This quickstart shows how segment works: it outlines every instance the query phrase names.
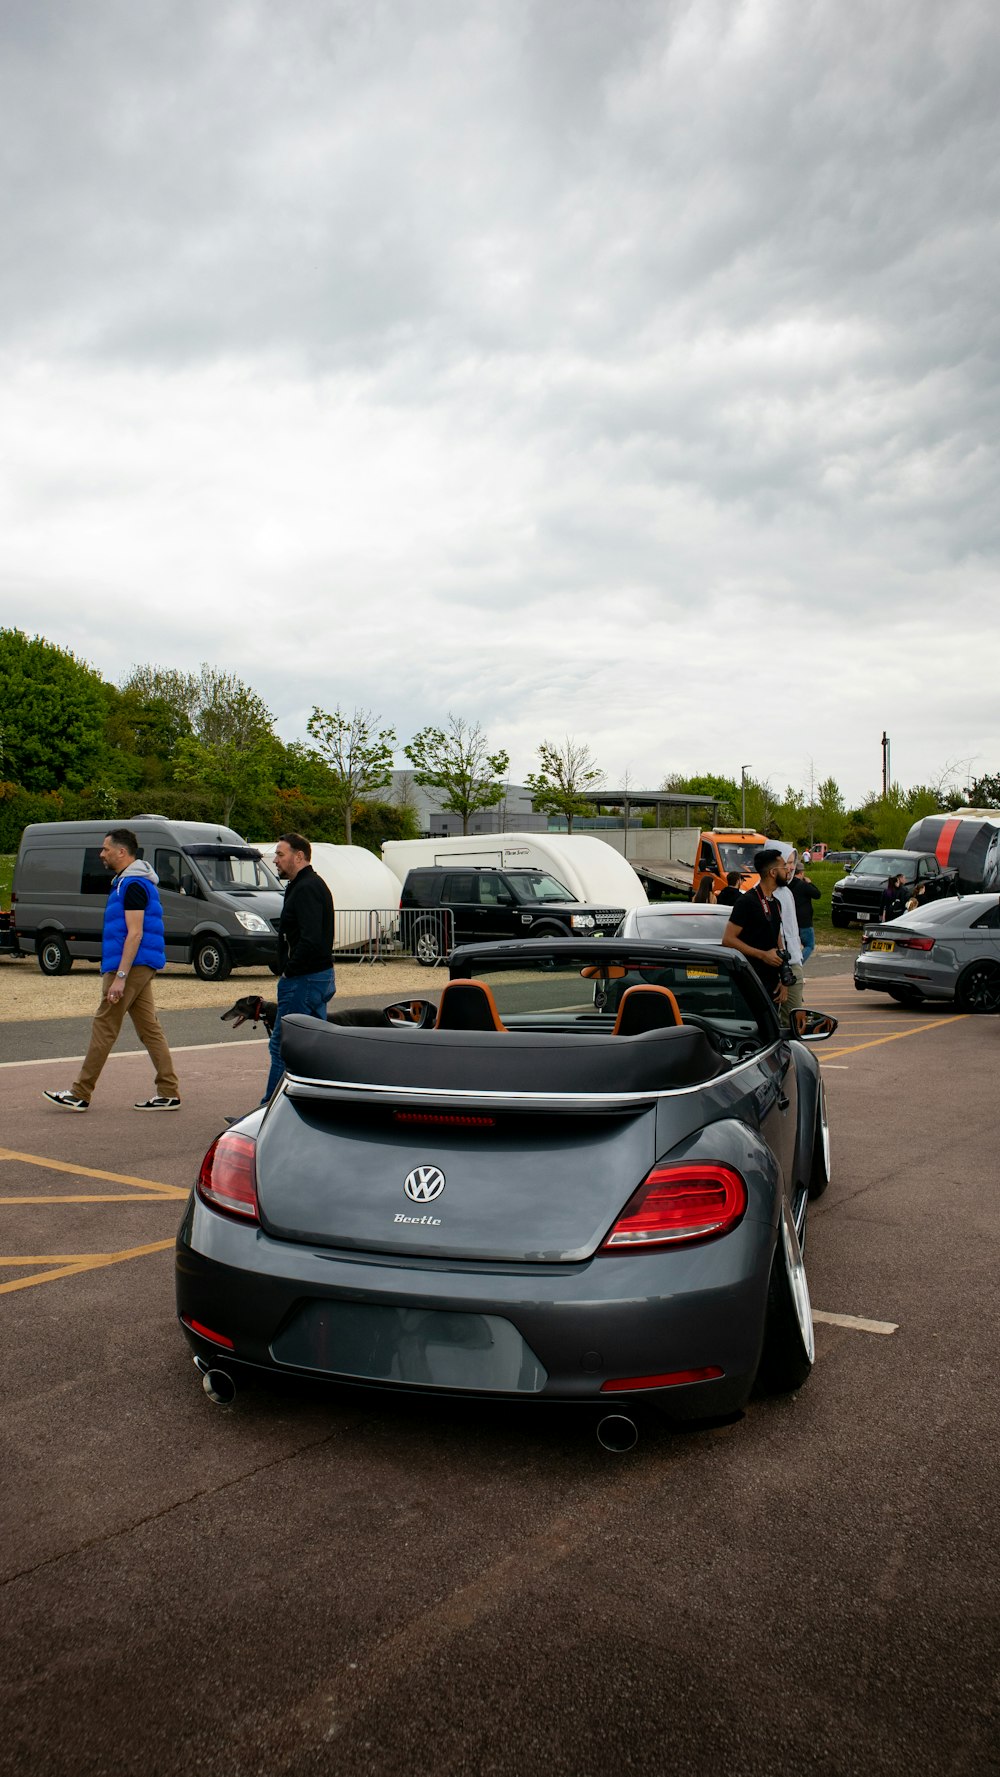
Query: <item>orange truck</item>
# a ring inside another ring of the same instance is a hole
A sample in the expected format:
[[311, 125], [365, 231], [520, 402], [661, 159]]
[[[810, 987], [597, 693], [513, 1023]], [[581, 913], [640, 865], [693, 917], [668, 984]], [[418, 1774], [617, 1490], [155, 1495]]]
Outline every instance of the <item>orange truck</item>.
[[701, 831], [693, 872], [692, 890], [695, 895], [706, 876], [711, 878], [717, 891], [725, 889], [728, 872], [749, 870], [749, 874], [741, 881], [741, 888], [753, 887], [759, 880], [752, 864], [755, 854], [773, 843], [764, 835], [751, 829], [717, 828], [711, 831]]

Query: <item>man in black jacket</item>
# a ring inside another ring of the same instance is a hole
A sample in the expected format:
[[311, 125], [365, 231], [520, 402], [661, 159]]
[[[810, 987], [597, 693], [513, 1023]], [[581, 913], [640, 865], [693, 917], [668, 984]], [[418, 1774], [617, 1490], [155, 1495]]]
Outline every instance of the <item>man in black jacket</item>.
[[292, 832], [278, 839], [274, 856], [277, 873], [287, 884], [279, 927], [278, 957], [281, 973], [277, 988], [277, 1013], [269, 1042], [270, 1070], [262, 1103], [267, 1103], [284, 1073], [280, 1052], [280, 1030], [283, 1014], [302, 1013], [325, 1019], [327, 1005], [335, 992], [333, 961], [334, 907], [329, 887], [311, 866], [311, 842]]

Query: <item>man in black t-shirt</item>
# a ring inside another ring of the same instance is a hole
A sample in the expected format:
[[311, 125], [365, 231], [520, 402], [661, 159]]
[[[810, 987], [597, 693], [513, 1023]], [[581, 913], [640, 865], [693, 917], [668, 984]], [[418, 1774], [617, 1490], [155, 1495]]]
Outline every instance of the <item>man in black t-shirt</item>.
[[718, 905], [734, 906], [739, 898], [741, 877], [740, 872], [735, 870], [727, 872], [725, 888], [718, 893], [717, 900]]
[[722, 940], [723, 946], [736, 949], [747, 957], [769, 995], [779, 1005], [787, 995], [787, 989], [781, 985], [779, 973], [782, 961], [777, 948], [782, 945], [780, 905], [774, 895], [774, 887], [787, 883], [787, 868], [782, 853], [775, 848], [766, 848], [755, 855], [754, 864], [760, 879], [758, 885], [740, 895], [732, 910]]

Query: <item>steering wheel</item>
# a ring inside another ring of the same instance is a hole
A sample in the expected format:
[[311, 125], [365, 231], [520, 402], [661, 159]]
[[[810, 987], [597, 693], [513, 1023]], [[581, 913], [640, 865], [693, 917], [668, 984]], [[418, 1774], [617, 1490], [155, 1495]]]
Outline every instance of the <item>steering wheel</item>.
[[693, 1025], [703, 1031], [715, 1051], [721, 1055], [726, 1055], [732, 1051], [732, 1040], [722, 1035], [706, 1018], [701, 1015], [688, 1012], [683, 1013], [683, 1024]]

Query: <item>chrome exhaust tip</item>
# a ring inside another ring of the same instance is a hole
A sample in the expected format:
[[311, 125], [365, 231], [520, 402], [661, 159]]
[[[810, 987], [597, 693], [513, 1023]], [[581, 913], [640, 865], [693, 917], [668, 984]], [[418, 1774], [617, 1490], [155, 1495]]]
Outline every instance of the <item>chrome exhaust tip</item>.
[[635, 1421], [624, 1414], [611, 1414], [603, 1417], [597, 1424], [596, 1433], [598, 1441], [604, 1449], [612, 1453], [626, 1453], [635, 1447], [639, 1439], [639, 1430]]
[[235, 1382], [229, 1373], [219, 1369], [206, 1369], [203, 1374], [203, 1389], [210, 1400], [216, 1404], [226, 1406], [231, 1405], [235, 1398], [237, 1390]]

